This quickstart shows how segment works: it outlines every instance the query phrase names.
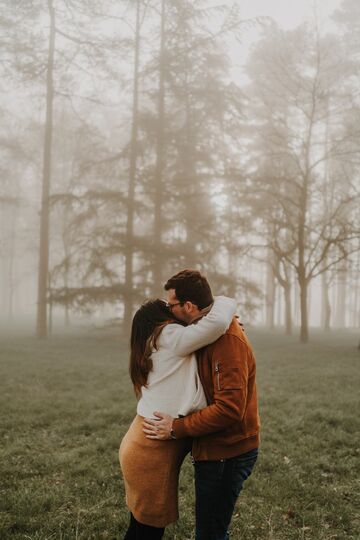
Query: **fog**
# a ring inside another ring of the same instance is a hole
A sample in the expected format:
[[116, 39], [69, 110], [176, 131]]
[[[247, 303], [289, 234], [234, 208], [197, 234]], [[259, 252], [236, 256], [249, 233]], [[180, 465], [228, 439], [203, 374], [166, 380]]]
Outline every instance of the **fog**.
[[0, 21], [2, 49], [0, 69], [1, 161], [0, 198], [0, 321], [4, 329], [24, 324], [40, 337], [78, 325], [116, 324], [127, 333], [133, 312], [145, 298], [162, 296], [165, 279], [183, 268], [197, 268], [207, 275], [214, 291], [236, 297], [239, 315], [245, 325], [263, 325], [299, 335], [302, 341], [309, 340], [309, 328], [360, 328], [360, 96], [360, 4], [355, 0], [323, 2], [241, 1], [236, 2], [147, 0], [118, 1], [102, 0], [2, 0]]

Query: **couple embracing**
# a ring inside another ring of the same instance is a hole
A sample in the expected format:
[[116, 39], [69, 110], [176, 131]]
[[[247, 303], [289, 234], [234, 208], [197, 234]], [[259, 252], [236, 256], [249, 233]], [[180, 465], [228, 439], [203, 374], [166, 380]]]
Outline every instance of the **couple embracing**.
[[123, 540], [162, 539], [166, 526], [178, 519], [178, 480], [181, 465], [187, 453], [191, 451], [195, 474], [196, 516], [196, 540], [228, 540], [229, 527], [237, 498], [257, 459], [259, 442], [259, 421], [255, 380], [256, 366], [251, 346], [235, 315], [236, 307], [235, 300], [221, 296], [213, 298], [207, 279], [196, 270], [184, 270], [169, 279], [165, 285], [167, 301], [157, 300], [145, 302], [136, 313], [132, 322], [131, 341], [130, 374], [138, 400], [137, 414], [120, 445], [120, 463], [124, 479], [127, 505], [130, 511], [130, 525]]

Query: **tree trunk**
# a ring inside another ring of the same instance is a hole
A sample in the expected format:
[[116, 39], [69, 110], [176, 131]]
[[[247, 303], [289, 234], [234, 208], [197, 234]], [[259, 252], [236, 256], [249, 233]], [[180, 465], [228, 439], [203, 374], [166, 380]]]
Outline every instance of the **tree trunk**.
[[156, 296], [162, 292], [162, 271], [163, 261], [161, 257], [162, 233], [162, 214], [163, 192], [163, 175], [165, 156], [164, 124], [165, 120], [165, 25], [165, 0], [162, 0], [161, 7], [161, 28], [160, 43], [159, 66], [159, 83], [158, 106], [158, 114], [157, 137], [155, 175], [154, 227], [153, 241], [154, 245], [153, 280], [153, 294]]
[[12, 214], [9, 219], [11, 228], [10, 235], [9, 257], [8, 276], [9, 281], [8, 286], [8, 320], [11, 321], [13, 320], [13, 308], [15, 287], [14, 276], [15, 247], [16, 239], [16, 227], [18, 211], [18, 206], [12, 209]]
[[[69, 272], [70, 268], [69, 259], [69, 253], [67, 249], [65, 249], [65, 253], [66, 263], [64, 271], [64, 286], [67, 290], [68, 289], [69, 281]], [[68, 300], [66, 300], [64, 311], [64, 323], [67, 329], [70, 325], [70, 313], [69, 307]]]
[[322, 288], [322, 302], [321, 321], [321, 325], [324, 331], [330, 331], [331, 311], [331, 306], [329, 292], [329, 285], [327, 277], [327, 272], [323, 272], [321, 276]]
[[54, 95], [53, 84], [53, 74], [55, 43], [55, 14], [53, 6], [53, 0], [48, 0], [48, 4], [50, 19], [50, 28], [47, 70], [46, 105], [46, 115], [43, 165], [42, 188], [42, 195], [40, 217], [40, 239], [39, 256], [38, 279], [37, 321], [37, 336], [44, 339], [47, 335], [47, 285], [49, 262], [49, 200], [51, 177], [51, 160], [52, 140], [53, 122], [52, 118], [53, 112], [53, 99]]
[[275, 299], [276, 315], [276, 326], [281, 328], [282, 324], [282, 296], [281, 291], [279, 286], [277, 286], [276, 291]]
[[287, 335], [291, 335], [292, 333], [292, 317], [291, 296], [291, 287], [290, 283], [286, 283], [283, 288], [284, 288], [285, 308], [285, 334]]
[[308, 316], [307, 293], [307, 287], [305, 257], [305, 225], [306, 221], [307, 199], [308, 177], [307, 175], [304, 179], [304, 183], [301, 190], [300, 203], [300, 211], [298, 231], [298, 278], [300, 293], [300, 341], [305, 343], [309, 341], [308, 326]]
[[[284, 311], [285, 333], [287, 335], [292, 335], [292, 322], [291, 289], [292, 291], [291, 282], [291, 276], [289, 268], [286, 261], [277, 259], [274, 268], [274, 273], [280, 286], [281, 286], [284, 292]], [[283, 274], [281, 271], [281, 267], [283, 267]], [[279, 293], [279, 299], [281, 298], [280, 295], [280, 290]], [[281, 303], [279, 300], [279, 309]]]
[[[181, 160], [181, 166], [184, 176], [185, 200], [185, 214], [187, 238], [186, 245], [186, 265], [190, 268], [196, 268], [198, 262], [197, 246], [201, 241], [201, 236], [198, 231], [199, 225], [201, 218], [201, 204], [199, 200], [199, 195], [195, 193], [198, 187], [195, 183], [196, 167], [194, 161], [194, 151], [196, 144], [194, 132], [192, 124], [192, 115], [188, 85], [185, 85], [185, 138]], [[191, 69], [191, 66], [188, 67], [188, 62], [186, 62], [187, 69]], [[193, 218], [197, 215], [199, 220]]]
[[297, 328], [299, 325], [299, 312], [300, 314], [299, 299], [300, 297], [298, 280], [294, 280], [293, 293], [293, 307], [294, 305], [293, 312], [293, 318], [294, 324]]
[[134, 58], [134, 73], [133, 94], [132, 125], [130, 151], [129, 183], [128, 190], [127, 221], [126, 229], [125, 264], [125, 282], [124, 305], [124, 320], [123, 327], [125, 334], [130, 330], [133, 311], [133, 266], [134, 244], [134, 222], [135, 200], [136, 171], [138, 150], [137, 146], [138, 142], [138, 98], [139, 76], [140, 27], [140, 0], [137, 0], [136, 7], [135, 47]]
[[[275, 278], [273, 268], [270, 260], [266, 265], [266, 325], [270, 330], [274, 330], [274, 313], [275, 297], [276, 289]], [[269, 249], [268, 258], [273, 257]]]
[[308, 209], [309, 185], [311, 181], [311, 163], [312, 133], [314, 128], [315, 110], [315, 104], [313, 101], [311, 113], [309, 120], [308, 132], [305, 144], [305, 170], [303, 176], [303, 182], [300, 188], [299, 207], [298, 238], [298, 261], [297, 270], [300, 292], [300, 342], [308, 342], [309, 338], [308, 321], [308, 309], [307, 298], [308, 278], [306, 274], [306, 265], [305, 258], [308, 239], [306, 233]]
[[305, 252], [305, 226], [306, 220], [307, 198], [307, 191], [308, 179], [307, 176], [304, 180], [304, 184], [302, 188], [300, 200], [300, 216], [298, 230], [298, 277], [300, 292], [300, 342], [308, 342], [309, 337], [308, 328], [308, 315], [307, 292], [307, 287], [308, 285], [306, 277]]
[[300, 341], [305, 343], [309, 341], [308, 324], [307, 298], [307, 293], [308, 285], [305, 279], [303, 278], [299, 278], [300, 296], [300, 312], [301, 316], [300, 318], [301, 322], [300, 333]]
[[337, 291], [336, 308], [335, 317], [335, 326], [339, 328], [345, 328], [346, 297], [347, 270], [346, 264], [344, 262], [338, 270], [337, 275], [336, 285]]
[[[328, 201], [329, 208], [329, 212], [333, 211], [332, 197], [329, 198], [329, 191], [328, 186], [331, 186], [331, 169], [330, 165], [331, 161], [330, 150], [329, 121], [329, 99], [326, 100], [326, 113], [325, 136], [325, 144], [324, 153], [328, 156], [324, 164], [324, 196], [326, 201]], [[328, 272], [324, 270], [321, 275], [322, 293], [321, 325], [324, 331], [330, 331], [331, 311], [331, 305], [329, 295], [329, 289]], [[323, 263], [323, 267], [326, 268], [328, 261], [328, 257], [325, 257]]]
[[53, 323], [53, 303], [51, 297], [51, 275], [49, 271], [48, 276], [48, 290], [50, 294], [50, 298], [48, 304], [49, 309], [48, 312], [48, 335], [50, 336], [52, 335]]

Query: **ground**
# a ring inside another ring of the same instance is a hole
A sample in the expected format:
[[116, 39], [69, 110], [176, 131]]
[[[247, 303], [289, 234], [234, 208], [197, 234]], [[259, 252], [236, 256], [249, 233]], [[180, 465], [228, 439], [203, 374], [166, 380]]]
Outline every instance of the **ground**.
[[[75, 334], [57, 335], [46, 341], [14, 334], [2, 337], [0, 347], [0, 426], [1, 430], [0, 491], [0, 539], [122, 539], [128, 519], [118, 461], [119, 443], [134, 414], [136, 403], [129, 380], [127, 366], [128, 359], [127, 346], [114, 331], [96, 330], [89, 332], [82, 331]], [[310, 345], [300, 345], [296, 338], [254, 329], [248, 329], [257, 357], [262, 436], [261, 453], [253, 474], [239, 500], [232, 524], [232, 540], [282, 540], [305, 539], [311, 540], [360, 539], [359, 510], [359, 426], [360, 354], [355, 333], [347, 332], [313, 333]], [[167, 529], [166, 540], [189, 540], [194, 538], [194, 504], [192, 464], [187, 458], [182, 471], [180, 490], [180, 521]]]

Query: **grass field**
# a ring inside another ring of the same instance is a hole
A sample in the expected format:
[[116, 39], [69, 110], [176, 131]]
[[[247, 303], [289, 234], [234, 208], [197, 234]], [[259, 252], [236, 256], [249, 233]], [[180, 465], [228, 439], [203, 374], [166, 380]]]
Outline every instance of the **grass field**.
[[[32, 337], [14, 336], [1, 339], [0, 354], [1, 480], [0, 539], [122, 539], [128, 518], [118, 463], [118, 449], [120, 441], [135, 412], [135, 402], [127, 373], [127, 347], [114, 334], [97, 330], [87, 334], [55, 336], [43, 343]], [[249, 331], [258, 360], [258, 380], [262, 426], [262, 447], [258, 463], [239, 500], [232, 526], [233, 540], [360, 539], [359, 510], [359, 433], [360, 352], [356, 349], [357, 337], [350, 333], [315, 334], [310, 345], [299, 345], [296, 338], [255, 330]], [[177, 524], [168, 528], [165, 539], [191, 540], [194, 528], [192, 464], [187, 458], [182, 471], [180, 491], [181, 518]]]

